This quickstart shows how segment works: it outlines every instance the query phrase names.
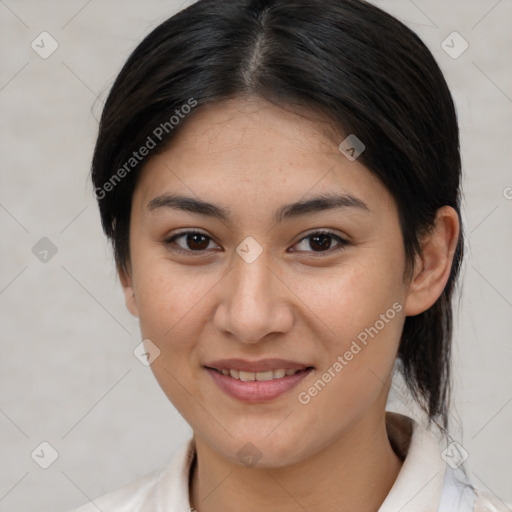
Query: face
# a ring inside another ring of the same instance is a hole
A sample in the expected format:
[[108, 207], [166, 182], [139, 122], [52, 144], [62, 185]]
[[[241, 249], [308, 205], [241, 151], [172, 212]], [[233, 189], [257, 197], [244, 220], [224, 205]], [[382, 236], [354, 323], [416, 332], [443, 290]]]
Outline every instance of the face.
[[150, 366], [164, 392], [194, 430], [195, 435], [229, 460], [241, 460], [240, 449], [250, 442], [252, 451], [256, 446], [260, 467], [278, 467], [304, 460], [338, 440], [365, 416], [383, 414], [387, 392], [385, 383], [392, 372], [404, 319], [409, 288], [404, 281], [405, 258], [396, 204], [382, 183], [357, 160], [351, 161], [339, 151], [337, 142], [326, 134], [325, 125], [281, 109], [260, 99], [227, 101], [198, 110], [184, 125], [169, 149], [148, 161], [140, 176], [133, 196], [130, 233], [131, 272], [121, 276], [129, 310], [140, 319], [141, 332], [150, 353], [159, 354]]

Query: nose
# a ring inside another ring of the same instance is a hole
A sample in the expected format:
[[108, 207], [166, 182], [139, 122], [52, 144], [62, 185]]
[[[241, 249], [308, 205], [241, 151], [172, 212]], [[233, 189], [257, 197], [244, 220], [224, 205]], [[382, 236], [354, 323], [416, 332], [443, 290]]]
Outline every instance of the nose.
[[234, 267], [228, 274], [222, 290], [221, 299], [214, 316], [214, 325], [221, 333], [229, 333], [239, 341], [248, 344], [256, 343], [272, 333], [284, 333], [291, 329], [293, 322], [293, 316], [292, 305], [289, 297], [291, 293], [278, 276], [276, 270], [263, 252], [255, 261], [249, 263], [237, 255], [234, 262]]

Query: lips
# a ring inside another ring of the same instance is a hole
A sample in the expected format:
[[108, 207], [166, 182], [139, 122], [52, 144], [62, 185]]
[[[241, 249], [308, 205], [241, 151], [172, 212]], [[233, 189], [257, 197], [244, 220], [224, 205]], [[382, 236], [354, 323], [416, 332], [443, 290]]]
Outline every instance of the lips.
[[233, 398], [252, 403], [263, 402], [272, 400], [294, 387], [315, 369], [298, 362], [280, 359], [265, 359], [257, 361], [250, 361], [239, 359], [224, 359], [208, 363], [205, 367], [210, 376], [220, 389]]

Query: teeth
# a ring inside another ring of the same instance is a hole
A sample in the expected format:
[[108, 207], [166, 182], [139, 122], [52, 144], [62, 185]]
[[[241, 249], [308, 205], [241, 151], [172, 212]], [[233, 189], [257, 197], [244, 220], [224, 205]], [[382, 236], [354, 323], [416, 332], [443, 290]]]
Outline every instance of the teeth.
[[280, 369], [272, 370], [261, 372], [255, 372], [241, 371], [230, 369], [221, 369], [221, 373], [226, 376], [229, 375], [233, 378], [244, 381], [266, 381], [283, 378], [283, 377], [293, 375], [300, 370], [294, 369]]
[[255, 374], [256, 380], [261, 381], [266, 381], [271, 380], [274, 378], [273, 375], [274, 372], [271, 370], [264, 372], [259, 372]]
[[239, 379], [243, 381], [252, 381], [256, 380], [256, 374], [253, 372], [239, 371]]

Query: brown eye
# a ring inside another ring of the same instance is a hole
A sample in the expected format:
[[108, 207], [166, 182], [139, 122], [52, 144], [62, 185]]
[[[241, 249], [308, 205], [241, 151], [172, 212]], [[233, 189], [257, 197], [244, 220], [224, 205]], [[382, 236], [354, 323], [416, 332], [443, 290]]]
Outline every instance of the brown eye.
[[207, 250], [211, 242], [213, 242], [211, 238], [201, 232], [193, 231], [183, 232], [166, 239], [164, 243], [176, 252], [202, 252]]
[[[332, 251], [332, 252], [343, 249], [349, 242], [337, 235], [329, 231], [314, 232], [304, 238], [296, 245], [300, 247], [301, 243], [303, 248], [298, 250], [298, 252], [325, 252]], [[335, 239], [339, 243], [333, 248], [333, 242]]]
[[192, 250], [204, 250], [208, 247], [209, 243], [207, 237], [201, 234], [194, 233], [192, 234], [187, 234], [185, 239], [186, 241], [186, 245]]
[[320, 235], [310, 236], [310, 247], [313, 249], [322, 251], [330, 249], [331, 244], [332, 240], [332, 236], [321, 234]]

